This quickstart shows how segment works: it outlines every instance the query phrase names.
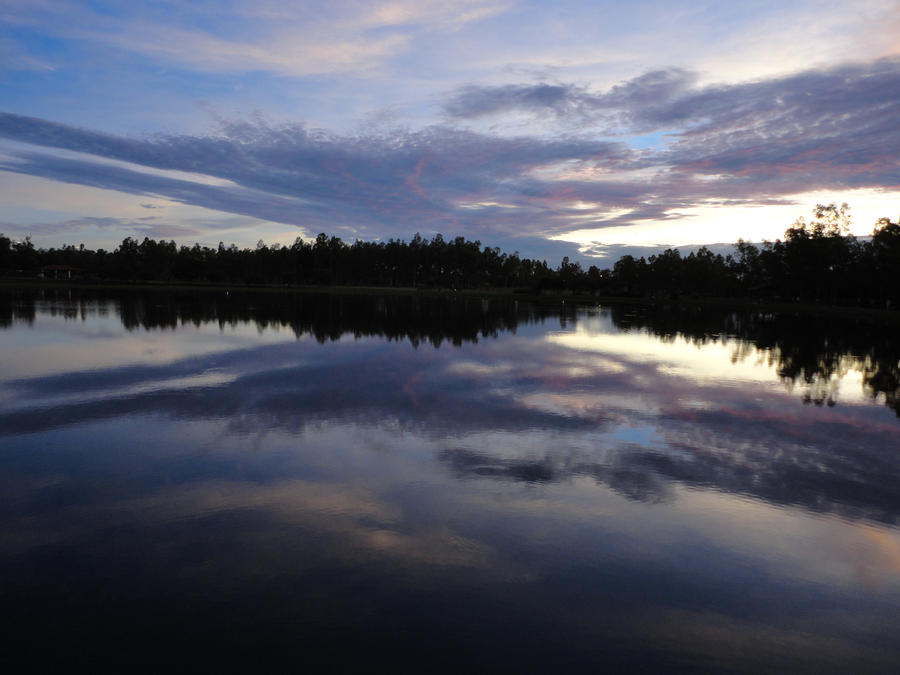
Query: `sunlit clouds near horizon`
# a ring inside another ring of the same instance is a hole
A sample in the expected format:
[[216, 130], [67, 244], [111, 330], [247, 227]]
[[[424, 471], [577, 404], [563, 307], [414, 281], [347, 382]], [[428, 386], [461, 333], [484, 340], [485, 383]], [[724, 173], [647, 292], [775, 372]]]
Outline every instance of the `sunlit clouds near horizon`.
[[173, 239], [180, 243], [288, 243], [324, 232], [350, 241], [442, 233], [554, 260], [566, 254], [605, 261], [635, 247], [684, 246], [774, 238], [817, 203], [850, 202], [854, 234], [870, 234], [877, 217], [900, 215], [900, 8], [895, 2], [876, 0], [837, 5], [818, 2], [748, 3], [580, 2], [545, 3], [502, 0], [295, 3], [276, 1], [122, 3], [6, 0], [0, 8], [0, 232], [47, 247], [75, 243], [112, 248], [126, 236]]

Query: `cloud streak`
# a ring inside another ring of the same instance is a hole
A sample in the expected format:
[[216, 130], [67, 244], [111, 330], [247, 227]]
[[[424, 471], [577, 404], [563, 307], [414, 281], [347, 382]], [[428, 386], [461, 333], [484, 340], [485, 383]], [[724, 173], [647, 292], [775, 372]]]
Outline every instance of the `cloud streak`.
[[363, 8], [351, 0], [299, 6], [242, 1], [216, 4], [214, 13], [204, 6], [172, 6], [159, 2], [156, 7], [120, 7], [110, 11], [48, 0], [40, 3], [12, 1], [0, 13], [0, 19], [14, 26], [39, 27], [58, 38], [82, 42], [129, 54], [137, 54], [185, 69], [210, 73], [266, 72], [295, 77], [377, 70], [388, 60], [409, 48], [410, 41], [421, 35], [447, 33], [505, 11], [509, 3], [490, 0], [464, 0], [451, 6], [433, 1], [413, 2], [406, 0], [369, 3]]

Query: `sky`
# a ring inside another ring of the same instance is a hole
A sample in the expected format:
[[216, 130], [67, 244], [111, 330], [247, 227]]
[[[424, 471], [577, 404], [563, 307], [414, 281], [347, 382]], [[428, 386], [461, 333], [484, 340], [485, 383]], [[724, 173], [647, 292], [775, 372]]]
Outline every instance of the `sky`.
[[900, 5], [894, 0], [749, 0], [741, 3], [648, 1], [409, 0], [383, 1], [188, 0], [123, 1], [0, 0], [0, 232], [46, 247], [80, 243], [112, 249], [126, 236], [211, 245], [289, 244], [325, 232], [347, 241], [458, 235], [555, 263], [564, 255], [603, 266], [627, 252], [776, 238], [818, 203], [850, 203], [854, 234], [869, 235], [877, 218], [900, 215]]

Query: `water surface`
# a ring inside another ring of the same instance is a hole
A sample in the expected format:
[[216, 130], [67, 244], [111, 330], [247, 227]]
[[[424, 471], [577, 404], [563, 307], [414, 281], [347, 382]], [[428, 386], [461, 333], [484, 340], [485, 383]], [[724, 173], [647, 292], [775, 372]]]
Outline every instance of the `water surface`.
[[896, 672], [900, 664], [900, 420], [897, 326], [741, 312], [535, 305], [507, 300], [246, 293], [103, 292], [9, 289], [0, 294], [0, 593], [11, 622], [4, 658], [38, 668], [78, 663], [114, 668], [168, 667], [187, 658], [206, 667], [384, 663], [401, 670], [485, 668], [540, 672], [605, 667], [619, 671]]

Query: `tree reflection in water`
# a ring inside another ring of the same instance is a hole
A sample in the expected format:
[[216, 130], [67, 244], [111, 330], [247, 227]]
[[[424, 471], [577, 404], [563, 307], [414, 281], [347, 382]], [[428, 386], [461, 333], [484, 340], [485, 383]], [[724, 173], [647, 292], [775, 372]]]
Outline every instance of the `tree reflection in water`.
[[853, 370], [860, 372], [868, 394], [874, 399], [881, 400], [900, 417], [900, 322], [882, 324], [860, 320], [797, 314], [778, 314], [762, 311], [731, 311], [700, 308], [631, 306], [614, 305], [610, 309], [614, 324], [621, 330], [646, 330], [664, 341], [682, 338], [701, 345], [716, 341], [733, 343], [734, 359], [741, 360], [762, 352], [775, 367], [779, 376], [789, 387], [802, 386], [804, 403], [833, 406], [837, 403], [836, 392], [841, 378]]
[[536, 304], [499, 297], [485, 298], [446, 293], [424, 296], [401, 294], [391, 295], [304, 293], [272, 291], [184, 290], [154, 289], [150, 290], [36, 289], [0, 290], [0, 327], [9, 327], [15, 321], [34, 321], [36, 308], [50, 315], [74, 319], [85, 314], [105, 313], [112, 304], [126, 329], [173, 329], [181, 325], [215, 323], [221, 327], [253, 322], [261, 331], [270, 327], [289, 328], [299, 337], [310, 334], [322, 343], [349, 335], [360, 337], [376, 336], [390, 340], [408, 340], [415, 346], [425, 343], [438, 347], [445, 341], [457, 345], [515, 330], [520, 323], [542, 322], [546, 320], [573, 321], [577, 307], [560, 303]]
[[[344, 336], [376, 336], [391, 340], [407, 340], [413, 345], [450, 343], [457, 346], [517, 329], [518, 325], [558, 320], [562, 328], [577, 321], [577, 306], [553, 301], [543, 304], [516, 301], [507, 297], [386, 295], [353, 295], [255, 291], [61, 289], [7, 289], [0, 291], [0, 329], [18, 321], [33, 322], [37, 310], [71, 319], [108, 312], [111, 302], [126, 329], [172, 329], [180, 325], [217, 323], [221, 327], [253, 322], [261, 331], [269, 327], [290, 328], [296, 336], [311, 335], [320, 342], [337, 340]], [[666, 341], [682, 338], [701, 345], [711, 342], [728, 342], [733, 345], [735, 361], [763, 353], [789, 388], [800, 386], [804, 402], [833, 407], [840, 380], [849, 372], [858, 371], [869, 396], [882, 401], [900, 417], [900, 322], [882, 323], [864, 320], [759, 311], [733, 311], [695, 307], [610, 305], [612, 323], [622, 331], [644, 330]]]

